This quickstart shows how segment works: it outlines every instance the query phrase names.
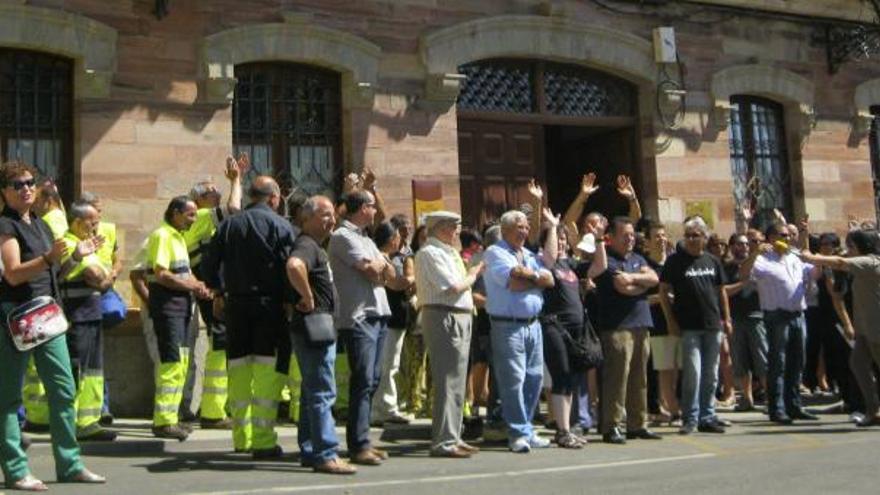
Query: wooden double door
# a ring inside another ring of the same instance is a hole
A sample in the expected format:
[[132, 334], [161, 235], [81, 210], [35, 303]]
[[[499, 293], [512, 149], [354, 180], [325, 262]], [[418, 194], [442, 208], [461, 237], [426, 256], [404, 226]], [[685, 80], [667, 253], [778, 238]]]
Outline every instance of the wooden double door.
[[[528, 200], [527, 185], [533, 177], [545, 190], [545, 201], [555, 213], [563, 213], [579, 190], [582, 175], [588, 172], [597, 172], [601, 190], [586, 206], [591, 211], [600, 211], [608, 216], [626, 214], [628, 204], [615, 194], [614, 180], [617, 174], [635, 174], [637, 159], [635, 129], [632, 125], [613, 127], [589, 126], [549, 125], [538, 123], [516, 123], [466, 118], [459, 118], [458, 125], [460, 192], [463, 221], [466, 226], [481, 228], [488, 222], [498, 219], [505, 211], [518, 207]], [[640, 177], [634, 176], [634, 181], [638, 189]]]

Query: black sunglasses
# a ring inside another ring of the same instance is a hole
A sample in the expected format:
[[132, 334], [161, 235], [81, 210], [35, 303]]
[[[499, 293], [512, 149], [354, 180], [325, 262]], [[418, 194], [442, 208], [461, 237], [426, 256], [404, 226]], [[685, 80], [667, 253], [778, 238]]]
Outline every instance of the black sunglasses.
[[26, 187], [33, 188], [36, 184], [36, 180], [33, 178], [25, 180], [16, 180], [11, 182], [10, 185], [15, 191], [19, 191]]

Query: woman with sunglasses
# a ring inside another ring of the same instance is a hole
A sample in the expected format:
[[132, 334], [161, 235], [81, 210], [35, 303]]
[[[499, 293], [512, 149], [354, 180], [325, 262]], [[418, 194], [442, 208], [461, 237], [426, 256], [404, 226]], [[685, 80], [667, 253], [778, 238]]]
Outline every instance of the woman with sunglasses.
[[[58, 296], [54, 279], [59, 271], [59, 262], [66, 250], [64, 241], [53, 241], [52, 233], [44, 221], [30, 212], [35, 200], [35, 169], [20, 162], [11, 162], [0, 166], [0, 192], [5, 206], [0, 214], [0, 254], [5, 268], [0, 285], [0, 326], [4, 327], [0, 339], [0, 359], [3, 369], [0, 373], [0, 432], [4, 444], [0, 450], [0, 460], [7, 488], [29, 491], [46, 491], [48, 487], [30, 473], [26, 456], [20, 445], [21, 434], [16, 414], [22, 400], [21, 393], [22, 380], [29, 358], [33, 355], [38, 372], [46, 387], [49, 401], [50, 428], [57, 479], [62, 482], [104, 483], [106, 479], [87, 470], [80, 459], [80, 450], [76, 438], [74, 399], [76, 392], [65, 336], [58, 336], [28, 351], [19, 351], [14, 345], [6, 327], [6, 317], [14, 308], [39, 296]], [[95, 247], [90, 243], [80, 243], [73, 254], [74, 259], [89, 254]]]

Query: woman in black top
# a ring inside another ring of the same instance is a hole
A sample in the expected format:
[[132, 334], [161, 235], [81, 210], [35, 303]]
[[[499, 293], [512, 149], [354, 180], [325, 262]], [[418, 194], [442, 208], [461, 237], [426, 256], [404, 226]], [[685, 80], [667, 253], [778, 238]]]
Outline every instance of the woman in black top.
[[[570, 430], [570, 418], [572, 406], [572, 395], [576, 380], [584, 379], [584, 370], [570, 360], [572, 342], [581, 338], [584, 332], [585, 314], [580, 292], [580, 283], [576, 270], [578, 262], [570, 257], [567, 250], [568, 244], [565, 229], [558, 227], [558, 220], [545, 210], [544, 217], [549, 226], [541, 232], [542, 264], [553, 273], [554, 286], [543, 290], [544, 302], [541, 318], [544, 360], [551, 376], [551, 407], [557, 431], [555, 440], [561, 448], [582, 448], [586, 441], [572, 434]], [[604, 243], [598, 241], [590, 273], [600, 268], [604, 271], [607, 264]]]
[[[3, 277], [0, 283], [0, 326], [4, 326], [0, 340], [0, 407], [3, 417], [0, 421], [0, 431], [4, 444], [0, 461], [7, 487], [29, 491], [46, 491], [46, 485], [30, 473], [26, 456], [20, 445], [21, 434], [17, 419], [17, 411], [22, 402], [21, 391], [23, 377], [29, 358], [33, 355], [38, 373], [47, 390], [50, 415], [50, 427], [57, 479], [63, 482], [103, 483], [105, 479], [87, 470], [82, 464], [76, 436], [74, 401], [76, 391], [71, 370], [71, 364], [65, 336], [61, 335], [28, 351], [19, 351], [14, 345], [6, 327], [6, 317], [14, 308], [39, 296], [58, 296], [55, 288], [58, 263], [65, 251], [64, 241], [54, 241], [47, 224], [30, 211], [35, 199], [35, 170], [31, 167], [14, 161], [0, 166], [0, 190], [5, 206], [0, 217], [0, 248], [4, 269]], [[77, 247], [76, 258], [90, 253], [84, 244]]]

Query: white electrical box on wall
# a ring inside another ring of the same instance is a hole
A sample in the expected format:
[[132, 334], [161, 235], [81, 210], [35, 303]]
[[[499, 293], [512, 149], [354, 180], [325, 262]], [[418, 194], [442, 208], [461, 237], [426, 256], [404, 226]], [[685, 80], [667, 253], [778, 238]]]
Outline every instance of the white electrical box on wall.
[[675, 35], [675, 31], [673, 27], [658, 27], [653, 30], [655, 61], [657, 63], [673, 63], [677, 62], [677, 52]]

